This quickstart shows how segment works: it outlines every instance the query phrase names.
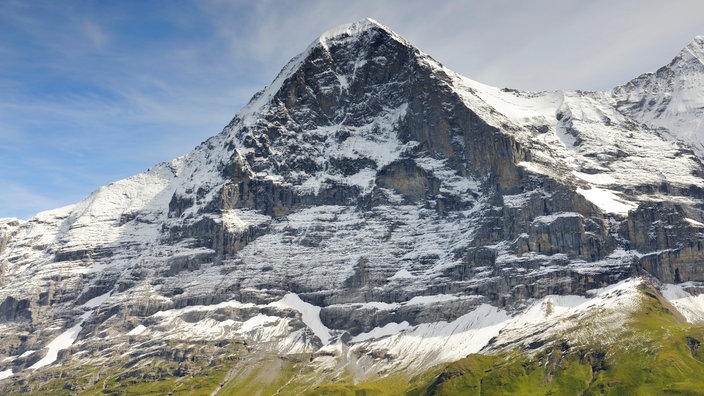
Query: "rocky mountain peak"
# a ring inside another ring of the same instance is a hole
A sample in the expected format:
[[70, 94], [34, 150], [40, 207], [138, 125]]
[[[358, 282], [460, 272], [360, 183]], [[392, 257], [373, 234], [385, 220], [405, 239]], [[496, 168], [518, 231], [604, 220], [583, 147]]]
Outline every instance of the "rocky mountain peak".
[[355, 22], [341, 25], [325, 32], [316, 40], [324, 46], [327, 46], [329, 42], [336, 42], [354, 40], [361, 35], [367, 34], [371, 31], [378, 31], [388, 35], [393, 36], [400, 40], [404, 40], [393, 31], [370, 17]]
[[[365, 56], [374, 53], [365, 50], [371, 46], [378, 45], [382, 42], [393, 40], [406, 46], [412, 46], [389, 29], [370, 18], [366, 18], [357, 22], [339, 26], [324, 33], [310, 44], [305, 50], [293, 58], [280, 72], [271, 84], [263, 90], [255, 95], [248, 105], [237, 116], [247, 124], [252, 122], [251, 118], [256, 117], [255, 113], [272, 105], [272, 101], [277, 94], [281, 95], [280, 91], [284, 83], [292, 78], [298, 73], [302, 72], [301, 68], [316, 63], [345, 63], [343, 58], [347, 58], [348, 63], [359, 61], [361, 67], [366, 61]], [[343, 67], [341, 78], [348, 77], [350, 69], [338, 64], [338, 68]], [[347, 86], [349, 82], [343, 79], [337, 85]], [[339, 53], [340, 48], [346, 48], [349, 50]], [[355, 66], [356, 62], [350, 65]]]
[[[439, 64], [388, 29], [370, 19], [334, 29], [324, 34], [284, 68], [270, 86], [256, 96], [232, 122], [226, 131], [232, 147], [256, 180], [266, 180], [299, 196], [323, 196], [332, 190], [345, 190], [348, 196], [368, 195], [374, 188], [376, 176], [388, 166], [420, 151], [429, 150], [450, 162], [461, 175], [467, 173], [467, 167], [459, 163], [454, 153], [459, 147], [447, 133], [450, 108], [445, 108], [452, 102], [458, 103], [458, 97], [450, 88], [451, 80]], [[439, 130], [432, 134], [425, 120], [429, 117], [435, 119]], [[483, 170], [482, 161], [475, 161]]]
[[652, 73], [644, 74], [622, 86], [615, 88], [612, 92], [617, 107], [620, 111], [658, 131], [665, 137], [677, 141], [681, 141], [693, 148], [700, 158], [704, 158], [704, 94], [701, 88], [704, 83], [704, 36], [697, 36], [667, 65]]
[[687, 44], [669, 64], [659, 69], [654, 74], [662, 78], [668, 78], [671, 80], [683, 79], [687, 76], [692, 79], [694, 76], [704, 74], [704, 36], [695, 36], [691, 42]]
[[[368, 19], [328, 31], [287, 64], [269, 86], [255, 96], [221, 133], [201, 144], [191, 153], [100, 189], [76, 205], [42, 213], [26, 222], [2, 221], [0, 227], [0, 378], [26, 376], [61, 359], [86, 362], [98, 359], [128, 371], [175, 345], [201, 343], [217, 362], [232, 358], [221, 346], [242, 343], [242, 365], [263, 357], [310, 354], [313, 372], [338, 373], [336, 358], [345, 355], [345, 369], [361, 378], [402, 370], [421, 370], [489, 347], [500, 331], [523, 321], [542, 323], [559, 304], [598, 295], [608, 305], [612, 294], [603, 288], [643, 273], [669, 283], [703, 282], [704, 233], [704, 167], [688, 141], [662, 140], [663, 129], [652, 122], [680, 117], [683, 123], [667, 126], [682, 136], [690, 122], [701, 120], [697, 104], [704, 81], [667, 67], [609, 92], [523, 92], [485, 86], [449, 71], [387, 28]], [[507, 336], [500, 339], [501, 346], [518, 341]]]
[[686, 46], [684, 51], [687, 51], [694, 58], [704, 65], [704, 35], [697, 36]]

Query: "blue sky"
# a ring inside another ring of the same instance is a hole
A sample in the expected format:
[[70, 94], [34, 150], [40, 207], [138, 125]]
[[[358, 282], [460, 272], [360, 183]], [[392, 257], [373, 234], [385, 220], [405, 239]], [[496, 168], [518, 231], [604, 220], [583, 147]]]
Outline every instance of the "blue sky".
[[286, 62], [327, 29], [369, 16], [383, 23], [450, 68], [475, 80], [496, 86], [535, 90], [572, 89], [608, 89], [668, 63], [696, 34], [704, 34], [704, 1], [691, 1], [389, 1], [219, 1], [209, 0], [129, 1], [27, 1], [3, 0], [0, 4], [0, 217], [28, 218], [35, 213], [79, 201], [100, 186], [140, 172], [157, 163], [184, 154], [205, 139], [219, 132], [255, 92], [267, 85]]

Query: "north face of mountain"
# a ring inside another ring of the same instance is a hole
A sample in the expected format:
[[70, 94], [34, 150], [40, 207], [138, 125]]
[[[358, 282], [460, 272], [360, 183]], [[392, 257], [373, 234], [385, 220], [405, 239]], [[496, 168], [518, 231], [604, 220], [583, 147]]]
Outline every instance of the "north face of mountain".
[[[246, 383], [268, 367], [281, 367], [281, 376], [272, 375], [272, 394], [295, 382], [306, 386], [352, 377], [353, 382], [396, 373], [405, 376], [476, 353], [506, 352], [529, 338], [536, 349], [553, 341], [556, 333], [546, 330], [563, 321], [575, 328], [595, 311], [617, 312], [593, 324], [602, 334], [640, 312], [639, 298], [650, 283], [673, 292], [668, 297], [691, 323], [704, 318], [697, 298], [703, 280], [704, 170], [695, 141], [682, 138], [698, 115], [696, 106], [679, 109], [667, 132], [654, 123], [672, 111], [639, 119], [637, 108], [651, 88], [636, 88], [641, 80], [685, 98], [686, 84], [697, 84], [696, 46], [691, 45], [662, 72], [663, 78], [640, 79], [609, 92], [523, 92], [486, 86], [452, 72], [379, 23], [367, 19], [326, 32], [284, 67], [273, 83], [255, 96], [222, 131], [183, 156], [100, 189], [76, 205], [41, 213], [28, 221], [0, 220], [0, 376], [11, 389], [37, 392], [75, 368], [81, 373], [81, 390], [156, 379], [165, 383], [189, 374], [211, 392]], [[615, 306], [630, 301], [629, 315], [619, 315]]]

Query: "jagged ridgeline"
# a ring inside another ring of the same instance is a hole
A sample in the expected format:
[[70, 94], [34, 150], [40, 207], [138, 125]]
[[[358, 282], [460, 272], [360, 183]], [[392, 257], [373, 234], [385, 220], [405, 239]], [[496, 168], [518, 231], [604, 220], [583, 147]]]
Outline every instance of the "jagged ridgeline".
[[489, 87], [454, 73], [376, 21], [366, 20], [328, 31], [287, 64], [271, 85], [256, 95], [223, 130], [186, 155], [100, 189], [78, 204], [37, 214], [30, 220], [0, 219], [0, 391], [5, 394], [466, 394], [647, 394], [704, 392], [704, 358], [698, 347], [704, 338], [704, 246], [704, 201], [701, 128], [704, 111], [704, 37], [698, 37], [664, 68], [606, 92], [561, 91], [527, 92]]

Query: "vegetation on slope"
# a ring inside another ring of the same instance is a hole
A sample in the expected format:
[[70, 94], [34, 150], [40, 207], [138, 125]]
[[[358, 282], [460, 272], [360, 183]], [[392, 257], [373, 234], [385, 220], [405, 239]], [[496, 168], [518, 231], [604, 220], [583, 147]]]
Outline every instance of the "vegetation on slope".
[[643, 306], [624, 328], [621, 336], [614, 342], [603, 343], [596, 339], [589, 345], [572, 346], [566, 341], [556, 340], [548, 347], [533, 355], [518, 351], [493, 355], [473, 355], [447, 366], [432, 383], [417, 394], [448, 395], [627, 395], [704, 394], [704, 351], [699, 347], [704, 337], [704, 326], [695, 326], [684, 323], [670, 306], [651, 287], [643, 286]]
[[[169, 354], [158, 353], [111, 360], [111, 364], [95, 365], [79, 365], [77, 359], [71, 360], [64, 365], [34, 374], [28, 378], [14, 380], [0, 387], [2, 394], [101, 395], [263, 395], [490, 395], [621, 395], [704, 394], [704, 348], [700, 348], [704, 335], [704, 326], [685, 323], [671, 306], [650, 286], [641, 286], [642, 302], [640, 308], [621, 329], [616, 338], [606, 339], [595, 338], [580, 344], [574, 342], [569, 331], [535, 349], [527, 350], [516, 345], [488, 355], [475, 354], [456, 362], [429, 370], [410, 379], [404, 372], [357, 382], [340, 366], [322, 371], [313, 369], [310, 355], [282, 357], [248, 352], [242, 344], [205, 344], [171, 345]], [[601, 317], [597, 311], [589, 320], [598, 321]], [[593, 324], [580, 322], [580, 327]]]

